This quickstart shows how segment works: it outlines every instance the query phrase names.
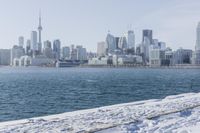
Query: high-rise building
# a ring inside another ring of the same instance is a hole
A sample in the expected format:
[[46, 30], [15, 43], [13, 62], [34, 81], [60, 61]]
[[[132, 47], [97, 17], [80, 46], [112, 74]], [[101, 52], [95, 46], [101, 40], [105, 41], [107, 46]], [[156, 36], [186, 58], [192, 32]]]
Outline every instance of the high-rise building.
[[38, 29], [39, 37], [38, 48], [37, 49], [40, 54], [42, 51], [42, 42], [41, 33], [42, 29], [41, 20], [41, 12], [39, 15], [39, 24]]
[[78, 45], [76, 48], [77, 52], [77, 60], [87, 60], [87, 53], [86, 48], [81, 47], [83, 46]]
[[103, 40], [102, 42], [98, 42], [97, 45], [97, 56], [102, 57], [100, 56], [105, 56], [106, 54], [106, 44]]
[[10, 58], [11, 54], [11, 50], [9, 49], [0, 49], [0, 65], [10, 65], [10, 61], [11, 57]]
[[12, 65], [15, 63], [13, 61], [15, 58], [18, 59], [25, 54], [24, 49], [20, 46], [14, 45], [12, 49], [11, 50], [11, 54], [10, 58], [11, 56], [10, 64]]
[[53, 48], [54, 58], [56, 59], [60, 59], [60, 54], [61, 44], [60, 40], [56, 39], [58, 40], [54, 40], [53, 43]]
[[128, 48], [131, 49], [135, 49], [135, 36], [133, 31], [131, 30], [129, 30], [126, 36]]
[[37, 32], [36, 31], [32, 31], [31, 34], [31, 49], [34, 53], [37, 49]]
[[196, 29], [196, 43], [195, 50], [200, 50], [200, 22], [199, 22]]
[[147, 38], [148, 38], [150, 42], [151, 45], [153, 42], [153, 34], [152, 30], [146, 29], [144, 30], [143, 31], [143, 35], [142, 42], [144, 42], [146, 37]]
[[158, 45], [161, 50], [165, 50], [166, 48], [166, 43], [164, 42], [158, 42]]
[[119, 46], [119, 41], [120, 37], [115, 37], [116, 47], [118, 50]]
[[127, 49], [128, 48], [127, 43], [126, 37], [122, 36], [124, 37], [121, 37], [119, 38], [118, 47], [123, 50], [123, 49]]
[[165, 51], [162, 50], [158, 48], [150, 48], [149, 53], [149, 63], [151, 67], [160, 67], [160, 66], [164, 64], [162, 63], [164, 59], [165, 61]]
[[53, 48], [51, 46], [51, 42], [49, 40], [45, 40], [47, 41], [44, 41], [44, 49], [47, 48]]
[[30, 55], [32, 55], [31, 52], [31, 40], [29, 38], [26, 43], [26, 46], [25, 51], [26, 55], [32, 56]]
[[73, 60], [77, 60], [78, 56], [77, 58], [77, 49], [75, 49], [75, 45], [73, 44], [71, 45], [70, 54], [70, 59]]
[[115, 37], [109, 33], [108, 33], [106, 38], [106, 42], [108, 53], [113, 53], [116, 49], [117, 47]]
[[66, 47], [62, 47], [62, 58], [65, 59], [69, 59], [70, 57], [70, 47], [64, 46]]
[[24, 45], [24, 38], [25, 37], [21, 36], [18, 38], [18, 42], [19, 46], [23, 47]]
[[196, 41], [195, 50], [193, 54], [193, 64], [200, 65], [200, 22], [199, 22], [196, 29]]
[[51, 45], [51, 42], [48, 40], [47, 39], [44, 43], [44, 47], [43, 52], [44, 56], [48, 58], [53, 58], [53, 53]]

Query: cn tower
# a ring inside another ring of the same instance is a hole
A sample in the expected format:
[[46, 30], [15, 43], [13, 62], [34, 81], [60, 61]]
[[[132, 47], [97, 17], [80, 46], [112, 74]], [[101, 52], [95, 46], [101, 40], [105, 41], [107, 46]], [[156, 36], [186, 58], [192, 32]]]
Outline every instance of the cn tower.
[[41, 22], [41, 12], [39, 12], [39, 24], [38, 28], [39, 36], [38, 49], [39, 53], [43, 52], [42, 51], [42, 47], [41, 34], [42, 29]]

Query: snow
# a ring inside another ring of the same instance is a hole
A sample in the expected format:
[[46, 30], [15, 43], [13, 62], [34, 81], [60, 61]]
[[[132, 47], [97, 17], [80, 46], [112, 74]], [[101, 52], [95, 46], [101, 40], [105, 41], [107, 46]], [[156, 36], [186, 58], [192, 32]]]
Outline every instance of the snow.
[[143, 101], [121, 104], [91, 109], [77, 111], [54, 115], [20, 120], [5, 122], [0, 122], [0, 133], [3, 132], [47, 132], [51, 133], [58, 132], [86, 132], [109, 133], [125, 133], [129, 132], [138, 133], [150, 132], [154, 133], [171, 132], [185, 133], [196, 132], [200, 131], [200, 93], [188, 93], [179, 95], [169, 96], [163, 99], [155, 99]]

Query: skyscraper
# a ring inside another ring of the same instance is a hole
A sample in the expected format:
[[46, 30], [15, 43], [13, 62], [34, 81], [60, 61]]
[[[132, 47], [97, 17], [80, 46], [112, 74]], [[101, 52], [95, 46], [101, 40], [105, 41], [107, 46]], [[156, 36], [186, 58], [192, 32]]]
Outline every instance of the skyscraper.
[[45, 40], [47, 41], [44, 41], [44, 45], [43, 52], [44, 56], [48, 58], [53, 58], [53, 53], [51, 45], [51, 42], [49, 40]]
[[78, 56], [77, 58], [77, 49], [76, 49], [74, 44], [71, 45], [70, 54], [70, 59], [73, 60], [77, 60]]
[[143, 35], [142, 42], [144, 42], [146, 37], [147, 38], [148, 38], [150, 42], [151, 45], [153, 42], [153, 34], [152, 30], [146, 29], [144, 30], [143, 31]]
[[115, 37], [109, 33], [108, 33], [106, 38], [106, 42], [108, 51], [108, 53], [113, 53], [114, 51], [114, 49], [115, 51], [117, 47]]
[[193, 57], [194, 55], [193, 59], [194, 57], [194, 64], [199, 65], [200, 65], [200, 22], [199, 22], [196, 29], [196, 40], [195, 51]]
[[25, 53], [30, 56], [31, 56], [31, 40], [28, 39], [26, 43]]
[[135, 49], [135, 38], [134, 31], [130, 30], [129, 30], [126, 37], [127, 39], [127, 44], [129, 49]]
[[10, 58], [11, 54], [11, 50], [9, 49], [0, 49], [0, 65], [9, 65], [10, 63], [10, 62], [11, 56]]
[[76, 46], [77, 54], [77, 60], [86, 60], [87, 58], [87, 52], [85, 47], [84, 49], [81, 45], [77, 45], [79, 46]]
[[119, 47], [119, 38], [121, 37], [115, 37], [116, 48], [118, 49]]
[[121, 37], [119, 38], [118, 47], [123, 50], [123, 49], [127, 49], [127, 42], [126, 37], [122, 36], [124, 37]]
[[97, 45], [97, 54], [100, 58], [100, 56], [105, 56], [106, 52], [106, 44], [103, 40], [102, 42], [98, 42]]
[[24, 38], [25, 37], [21, 36], [18, 38], [18, 42], [19, 46], [23, 47], [24, 43]]
[[49, 40], [45, 40], [47, 41], [44, 41], [44, 49], [47, 48], [51, 48], [51, 42]]
[[36, 31], [32, 31], [31, 34], [31, 49], [34, 53], [37, 49], [37, 32]]
[[196, 29], [196, 43], [195, 50], [200, 50], [200, 22], [199, 22]]
[[38, 29], [39, 37], [38, 48], [37, 49], [40, 54], [42, 50], [42, 46], [41, 33], [42, 29], [41, 20], [41, 13], [39, 13], [39, 24]]
[[60, 59], [60, 54], [61, 44], [60, 40], [56, 39], [58, 40], [54, 40], [53, 45], [53, 50], [55, 59]]
[[66, 47], [62, 47], [62, 58], [65, 59], [69, 59], [70, 57], [70, 47], [64, 46]]

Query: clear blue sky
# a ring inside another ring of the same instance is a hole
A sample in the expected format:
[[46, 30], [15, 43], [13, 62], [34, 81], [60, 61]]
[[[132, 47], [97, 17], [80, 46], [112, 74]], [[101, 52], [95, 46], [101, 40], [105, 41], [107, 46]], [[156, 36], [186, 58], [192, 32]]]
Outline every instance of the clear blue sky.
[[60, 39], [62, 43], [62, 46], [73, 44], [85, 46], [88, 50], [96, 51], [96, 46], [98, 41], [104, 41], [108, 30], [110, 30], [113, 35], [120, 36], [128, 29], [128, 25], [131, 24], [136, 36], [136, 43], [140, 43], [142, 36], [142, 29], [153, 29], [154, 38], [156, 38], [167, 43], [167, 45], [174, 49], [181, 47], [194, 49], [195, 41], [196, 40], [195, 29], [200, 18], [200, 1], [196, 0], [0, 0], [1, 4], [0, 5], [0, 48], [11, 48], [13, 45], [18, 43], [18, 36], [24, 36], [26, 40], [30, 38], [30, 32], [33, 30], [37, 30], [39, 9], [42, 11], [42, 24], [43, 28], [42, 35], [42, 40], [49, 40]]

